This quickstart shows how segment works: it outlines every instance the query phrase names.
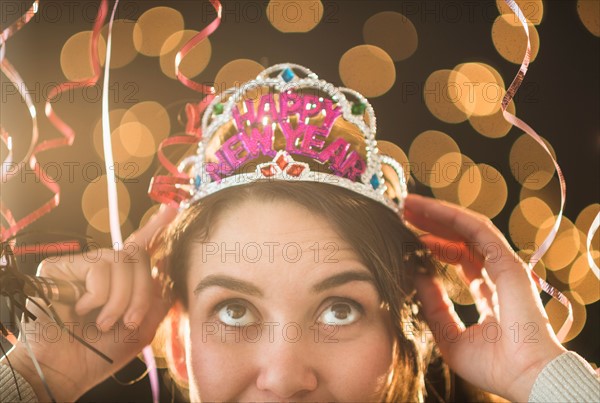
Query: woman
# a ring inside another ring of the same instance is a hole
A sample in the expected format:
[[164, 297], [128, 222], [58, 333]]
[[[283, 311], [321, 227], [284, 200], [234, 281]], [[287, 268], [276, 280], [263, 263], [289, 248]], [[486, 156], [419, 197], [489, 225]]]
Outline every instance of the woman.
[[[511, 400], [596, 400], [599, 385], [590, 366], [575, 353], [567, 352], [553, 334], [529, 271], [489, 219], [459, 207], [415, 195], [405, 196], [399, 167], [374, 151], [374, 114], [359, 93], [351, 106], [342, 89], [322, 89], [322, 82], [308, 73], [301, 81], [302, 91], [288, 91], [285, 87], [301, 69], [286, 65], [269, 68], [252, 85], [253, 90], [268, 88], [268, 93], [230, 102], [217, 98], [207, 109], [199, 154], [181, 165], [191, 167], [191, 196], [177, 215], [166, 208], [145, 227], [130, 237], [127, 247], [120, 253], [104, 250], [93, 264], [83, 254], [72, 261], [42, 262], [39, 275], [85, 284], [86, 292], [74, 306], [54, 305], [63, 320], [78, 334], [115, 361], [111, 366], [64, 333], [55, 338], [31, 336], [47, 333], [51, 322], [32, 307], [39, 319], [23, 327], [56, 400], [73, 401], [135, 357], [151, 341], [170, 308], [169, 319], [162, 324], [171, 331], [165, 340], [172, 375], [188, 387], [190, 401], [409, 401], [458, 399], [437, 356], [439, 352], [450, 369], [475, 387]], [[426, 245], [454, 243], [464, 254], [435, 258], [459, 265], [474, 295], [482, 320], [467, 329], [454, 311]], [[49, 396], [21, 342], [8, 354], [14, 368], [33, 388], [29, 396], [46, 401]], [[510, 329], [534, 325], [538, 330], [532, 339], [513, 337]], [[170, 222], [158, 249], [148, 245], [156, 232]], [[402, 219], [430, 234], [417, 238]], [[382, 164], [386, 160], [395, 172], [384, 173]], [[333, 174], [317, 172], [324, 164]], [[153, 279], [150, 274], [152, 265], [159, 268]], [[501, 336], [490, 339], [490, 328]], [[494, 256], [486, 255], [493, 243]], [[15, 390], [2, 392], [14, 398]], [[351, 125], [363, 136], [352, 134]], [[484, 394], [470, 399], [492, 398]]]

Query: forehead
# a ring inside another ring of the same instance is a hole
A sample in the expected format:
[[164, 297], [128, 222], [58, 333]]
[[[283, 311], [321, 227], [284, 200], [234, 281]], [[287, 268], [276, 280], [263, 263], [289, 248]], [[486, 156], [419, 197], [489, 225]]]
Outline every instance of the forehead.
[[223, 212], [210, 232], [211, 236], [207, 241], [192, 243], [188, 252], [190, 267], [188, 273], [192, 279], [219, 272], [249, 278], [273, 277], [283, 272], [286, 277], [295, 274], [303, 276], [318, 275], [324, 271], [341, 270], [342, 268], [359, 267], [361, 262], [359, 257], [348, 242], [344, 240], [330, 221], [319, 212], [311, 211], [296, 203], [289, 201], [266, 201], [245, 201], [235, 208]]

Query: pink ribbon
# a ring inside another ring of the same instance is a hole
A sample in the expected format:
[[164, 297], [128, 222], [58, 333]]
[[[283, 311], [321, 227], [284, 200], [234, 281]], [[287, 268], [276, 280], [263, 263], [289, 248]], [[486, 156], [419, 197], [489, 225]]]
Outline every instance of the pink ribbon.
[[519, 19], [525, 31], [527, 39], [527, 48], [522, 63], [518, 72], [513, 81], [507, 90], [502, 102], [502, 110], [505, 120], [522, 130], [534, 139], [547, 153], [551, 159], [554, 165], [558, 176], [560, 187], [561, 199], [559, 212], [556, 220], [550, 232], [538, 249], [534, 253], [531, 257], [528, 263], [530, 272], [535, 281], [539, 284], [542, 289], [566, 307], [568, 311], [568, 315], [565, 321], [557, 333], [557, 337], [562, 341], [565, 339], [573, 323], [573, 316], [572, 307], [567, 297], [551, 285], [537, 275], [533, 270], [534, 266], [549, 249], [556, 236], [561, 223], [566, 196], [566, 183], [562, 172], [556, 160], [552, 155], [548, 148], [537, 132], [526, 123], [509, 112], [507, 110], [508, 105], [514, 97], [524, 79], [530, 62], [531, 52], [531, 47], [530, 36], [527, 22], [522, 12], [514, 0], [505, 0], [505, 2], [511, 9]]

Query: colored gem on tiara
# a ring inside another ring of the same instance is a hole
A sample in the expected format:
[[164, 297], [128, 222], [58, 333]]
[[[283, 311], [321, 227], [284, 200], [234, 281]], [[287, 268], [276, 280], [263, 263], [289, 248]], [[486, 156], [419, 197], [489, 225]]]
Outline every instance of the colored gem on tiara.
[[295, 163], [290, 165], [286, 172], [291, 176], [297, 177], [298, 176], [302, 173], [305, 168], [305, 166]]
[[355, 115], [363, 115], [366, 108], [366, 104], [364, 103], [353, 103], [351, 109], [352, 114]]
[[288, 165], [288, 161], [287, 161], [285, 156], [282, 152], [276, 160], [277, 165], [279, 166], [281, 170], [284, 170], [287, 165]]
[[200, 175], [196, 175], [194, 179], [194, 185], [197, 189], [198, 188], [200, 187], [202, 182], [201, 179]]
[[283, 79], [286, 83], [289, 82], [293, 79], [295, 75], [293, 71], [288, 67], [282, 71], [282, 76]]
[[223, 113], [224, 109], [224, 105], [221, 103], [216, 103], [213, 108], [213, 111], [215, 115], [220, 115]]
[[373, 174], [370, 180], [370, 183], [373, 188], [373, 189], [377, 189], [379, 187], [380, 183], [379, 179], [376, 174]]
[[268, 165], [260, 168], [262, 175], [266, 177], [270, 177], [276, 174], [276, 171], [273, 165]]

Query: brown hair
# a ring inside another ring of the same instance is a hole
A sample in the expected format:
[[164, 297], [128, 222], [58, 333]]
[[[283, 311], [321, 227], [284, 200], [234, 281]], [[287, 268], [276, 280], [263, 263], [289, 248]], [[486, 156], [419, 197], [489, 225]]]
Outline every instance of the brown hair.
[[323, 183], [306, 182], [274, 181], [268, 179], [224, 189], [205, 198], [180, 214], [164, 236], [164, 246], [161, 253], [162, 265], [169, 280], [168, 292], [171, 298], [180, 302], [187, 309], [187, 299], [186, 280], [190, 243], [206, 241], [210, 238], [210, 230], [215, 227], [224, 212], [248, 200], [277, 200], [290, 201], [315, 211], [322, 211], [344, 239], [351, 245], [373, 274], [380, 297], [390, 312], [395, 340], [392, 366], [389, 379], [381, 400], [388, 402], [420, 401], [424, 398], [428, 401], [446, 401], [451, 399], [450, 378], [448, 370], [437, 353], [430, 336], [426, 337], [423, 331], [426, 327], [419, 313], [419, 303], [415, 299], [415, 277], [417, 273], [435, 275], [440, 273], [440, 267], [430, 256], [416, 235], [406, 227], [399, 215], [382, 204], [347, 189]]

